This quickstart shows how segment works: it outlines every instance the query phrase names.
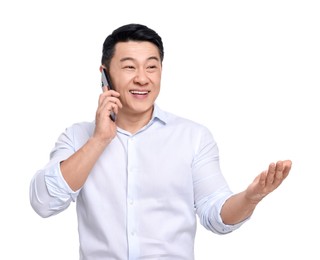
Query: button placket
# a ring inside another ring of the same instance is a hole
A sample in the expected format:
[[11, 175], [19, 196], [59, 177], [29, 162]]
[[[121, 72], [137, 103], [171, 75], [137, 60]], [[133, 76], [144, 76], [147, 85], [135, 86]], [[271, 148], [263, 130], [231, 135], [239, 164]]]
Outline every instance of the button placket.
[[128, 139], [127, 148], [128, 146], [128, 152], [127, 183], [127, 231], [128, 237], [129, 255], [129, 259], [134, 259], [138, 257], [138, 253], [137, 249], [139, 248], [138, 244], [138, 240], [136, 226], [136, 220], [137, 218], [135, 210], [136, 186], [135, 182], [136, 178], [135, 177], [137, 169], [136, 165], [136, 161], [135, 142], [133, 137]]

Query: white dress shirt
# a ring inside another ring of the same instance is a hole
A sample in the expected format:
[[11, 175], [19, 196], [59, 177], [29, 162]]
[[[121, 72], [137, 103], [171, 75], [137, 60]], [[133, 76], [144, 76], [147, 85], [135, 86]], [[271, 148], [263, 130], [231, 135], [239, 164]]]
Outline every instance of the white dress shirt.
[[207, 128], [194, 122], [163, 111], [155, 104], [153, 116], [149, 123], [137, 133], [133, 134], [118, 128], [116, 136], [99, 158], [82, 188], [75, 192], [67, 185], [60, 171], [60, 162], [66, 159], [83, 146], [93, 134], [95, 122], [87, 122], [75, 124], [68, 128], [61, 135], [52, 150], [49, 163], [36, 173], [30, 184], [30, 199], [32, 207], [42, 218], [54, 215], [66, 209], [75, 200], [78, 218], [80, 247], [80, 260], [128, 260], [141, 259], [194, 260], [194, 241], [196, 230], [196, 213], [202, 225], [215, 233], [224, 234], [236, 229], [245, 222], [234, 225], [224, 225], [220, 217], [220, 211], [223, 204], [232, 194], [220, 170], [217, 145]]

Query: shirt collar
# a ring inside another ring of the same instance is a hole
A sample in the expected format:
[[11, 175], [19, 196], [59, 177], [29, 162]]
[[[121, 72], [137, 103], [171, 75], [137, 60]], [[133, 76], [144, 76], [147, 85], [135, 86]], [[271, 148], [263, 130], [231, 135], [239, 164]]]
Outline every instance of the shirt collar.
[[[159, 107], [158, 105], [154, 104], [153, 114], [152, 115], [151, 119], [148, 123], [147, 125], [146, 125], [138, 131], [138, 132], [133, 135], [135, 135], [146, 130], [148, 128], [153, 124], [156, 122], [159, 122], [165, 125], [167, 124], [168, 120], [168, 114]], [[117, 131], [126, 135], [131, 136], [132, 134], [124, 130], [119, 127], [117, 127]]]
[[163, 124], [167, 124], [168, 120], [168, 116], [166, 112], [161, 109], [160, 108], [157, 104], [154, 104], [154, 108], [152, 117], [150, 122], [155, 121], [153, 120], [158, 120], [162, 122]]

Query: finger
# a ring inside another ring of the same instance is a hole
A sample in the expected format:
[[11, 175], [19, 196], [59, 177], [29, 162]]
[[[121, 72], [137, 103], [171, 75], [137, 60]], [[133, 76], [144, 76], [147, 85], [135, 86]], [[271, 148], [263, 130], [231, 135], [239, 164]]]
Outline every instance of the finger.
[[116, 113], [118, 112], [118, 106], [114, 103], [110, 102], [106, 102], [102, 105], [101, 109], [107, 113], [107, 115], [110, 115], [112, 111]]
[[118, 97], [111, 96], [111, 93], [102, 93], [101, 95], [100, 93], [98, 104], [100, 105], [98, 106], [103, 106], [103, 104], [108, 103], [115, 103], [117, 106], [122, 107], [122, 105]]
[[100, 104], [97, 110], [96, 115], [96, 121], [98, 122], [103, 121], [101, 122], [105, 121], [105, 117], [106, 119], [110, 114], [111, 107], [109, 103], [109, 106], [108, 103], [104, 102], [105, 103]]
[[119, 106], [117, 104], [113, 103], [109, 104], [111, 105], [111, 109], [110, 113], [112, 111], [116, 114], [118, 114], [119, 108]]
[[104, 95], [108, 96], [112, 96], [119, 97], [120, 95], [120, 93], [112, 89], [108, 89], [108, 87], [107, 86], [103, 86], [102, 89], [102, 93], [101, 93], [104, 97]]
[[100, 108], [96, 115], [96, 125], [99, 125], [103, 127], [109, 124], [110, 124], [110, 120], [114, 121], [113, 118], [112, 114], [114, 113], [117, 114], [113, 111], [116, 110], [112, 107], [112, 103], [111, 105], [110, 103]]
[[116, 105], [117, 101], [117, 98], [115, 97], [113, 97], [108, 94], [102, 93], [104, 94], [100, 94], [99, 99], [98, 110], [101, 111], [110, 110], [112, 106], [112, 104]]
[[284, 168], [283, 163], [282, 161], [278, 161], [276, 164], [275, 177], [274, 181], [274, 185], [279, 186], [281, 182], [282, 182], [284, 178], [283, 177], [283, 172]]
[[109, 87], [107, 86], [102, 86], [103, 93], [106, 92], [107, 93], [108, 91], [111, 95], [116, 96], [120, 95], [118, 92], [113, 89], [109, 89]]
[[108, 96], [105, 91], [104, 93], [103, 93], [99, 95], [98, 104], [99, 106], [103, 106], [102, 105], [105, 101]]
[[276, 173], [276, 165], [273, 163], [272, 162], [269, 166], [267, 174], [267, 185], [273, 184], [275, 175]]
[[122, 108], [122, 104], [120, 100], [118, 99], [120, 98], [115, 97], [112, 97], [108, 98], [108, 100], [109, 101], [113, 103], [118, 107]]
[[103, 93], [104, 92], [105, 92], [109, 90], [107, 86], [103, 85], [105, 86], [102, 86]]
[[267, 179], [267, 171], [263, 171], [263, 172], [255, 178], [258, 179], [259, 183], [259, 185], [263, 188], [265, 187]]
[[103, 92], [101, 93], [104, 95], [116, 97], [119, 97], [120, 95], [120, 93], [112, 89], [108, 89], [105, 85], [104, 87], [102, 87]]
[[289, 160], [287, 160], [283, 162], [284, 167], [283, 172], [283, 179], [285, 179], [288, 175], [290, 171], [292, 166], [292, 162]]

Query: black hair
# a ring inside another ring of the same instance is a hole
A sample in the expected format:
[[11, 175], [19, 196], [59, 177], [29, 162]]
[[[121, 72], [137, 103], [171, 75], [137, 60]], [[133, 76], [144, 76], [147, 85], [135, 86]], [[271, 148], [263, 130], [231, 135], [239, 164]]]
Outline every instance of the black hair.
[[110, 62], [114, 54], [115, 50], [115, 46], [118, 42], [139, 41], [147, 41], [152, 43], [156, 45], [159, 51], [161, 62], [163, 61], [164, 55], [164, 50], [162, 40], [160, 36], [153, 30], [144, 25], [131, 23], [133, 24], [128, 24], [120, 27], [114, 30], [105, 40], [103, 44], [102, 57], [101, 61], [102, 65], [104, 65], [109, 69]]

